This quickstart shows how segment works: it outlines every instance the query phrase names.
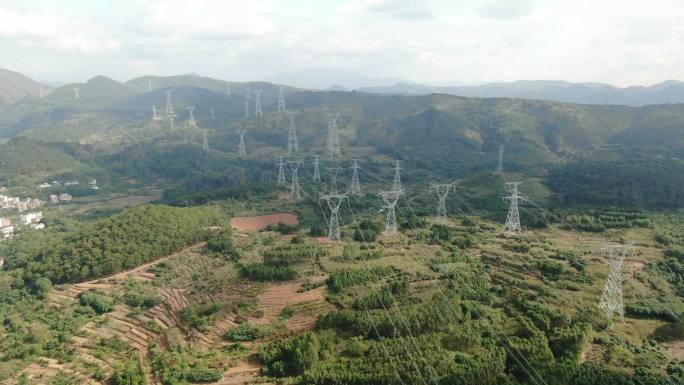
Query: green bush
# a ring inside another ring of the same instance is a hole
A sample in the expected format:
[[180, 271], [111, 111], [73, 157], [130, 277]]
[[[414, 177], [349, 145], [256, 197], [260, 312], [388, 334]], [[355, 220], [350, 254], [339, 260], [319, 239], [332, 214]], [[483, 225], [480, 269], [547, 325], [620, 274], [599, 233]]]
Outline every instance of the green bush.
[[97, 314], [101, 314], [109, 312], [113, 310], [113, 306], [114, 304], [113, 299], [109, 296], [97, 291], [87, 291], [79, 294], [79, 303], [83, 306], [88, 306], [92, 308]]
[[244, 323], [228, 330], [224, 333], [223, 338], [229, 341], [235, 342], [252, 341], [259, 338], [259, 330], [252, 326], [247, 323]]
[[239, 270], [241, 275], [252, 280], [259, 281], [286, 281], [295, 279], [298, 275], [296, 270], [289, 266], [283, 267], [266, 265], [262, 263], [249, 263], [251, 264], [242, 265]]

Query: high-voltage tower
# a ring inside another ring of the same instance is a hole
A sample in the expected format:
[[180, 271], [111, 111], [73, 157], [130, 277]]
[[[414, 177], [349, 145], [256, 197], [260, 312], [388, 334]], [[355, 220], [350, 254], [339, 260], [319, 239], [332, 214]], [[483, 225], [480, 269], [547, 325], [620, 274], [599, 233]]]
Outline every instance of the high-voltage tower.
[[389, 234], [396, 234], [398, 230], [396, 219], [396, 213], [395, 208], [399, 198], [403, 194], [403, 190], [392, 190], [388, 191], [381, 191], [377, 194], [383, 199], [384, 203], [383, 208], [385, 209], [386, 213], [385, 232]]
[[169, 126], [170, 130], [173, 130], [175, 127], [175, 116], [177, 115], [168, 115], [169, 122]]
[[244, 102], [244, 118], [245, 120], [249, 119], [249, 102], [250, 101], [246, 100]]
[[436, 218], [438, 223], [443, 224], [448, 224], [448, 219], [446, 207], [446, 201], [448, 193], [455, 190], [455, 186], [452, 184], [435, 184], [430, 186], [429, 191], [436, 194], [438, 198], [438, 205], [436, 213]]
[[255, 98], [255, 108], [254, 115], [255, 117], [259, 117], [263, 116], [262, 106], [261, 101], [260, 95], [262, 91], [263, 90], [254, 90]]
[[337, 123], [337, 119], [339, 118], [339, 113], [330, 113], [330, 119], [328, 123], [328, 145], [329, 155], [330, 159], [334, 159], [334, 156], [341, 157], [341, 153], [339, 135]]
[[504, 149], [504, 145], [500, 145], [499, 147], [498, 156], [498, 163], [496, 172], [498, 175], [502, 175], [503, 173], [503, 161]]
[[361, 193], [361, 189], [358, 174], [358, 170], [359, 168], [358, 163], [358, 159], [352, 159], [352, 164], [351, 168], [353, 173], [352, 174], [351, 182], [350, 183], [349, 192], [352, 194], [359, 194]]
[[315, 154], [313, 162], [314, 168], [314, 169], [312, 178], [313, 182], [321, 182], [320, 170], [319, 167], [320, 165], [319, 156]]
[[192, 106], [187, 107], [187, 108], [189, 112], [188, 125], [188, 127], [193, 128], [198, 128], [194, 116], [194, 111], [195, 107], [193, 106]]
[[278, 107], [277, 108], [279, 112], [282, 111], [287, 111], [286, 105], [285, 102], [284, 91], [282, 86], [280, 86], [279, 89], [278, 103]]
[[168, 116], [175, 116], [175, 112], [174, 111], [171, 96], [172, 92], [171, 90], [168, 90], [164, 91], [166, 95], [166, 101], [165, 114]]
[[[610, 261], [610, 272], [604, 287], [601, 299], [598, 307], [603, 310], [608, 318], [612, 318], [615, 313], [624, 321], [624, 308], [622, 282], [622, 268], [627, 254], [632, 252], [634, 248], [630, 245], [608, 245], [601, 248], [602, 254], [607, 253], [607, 256]], [[620, 249], [619, 254], [616, 256], [617, 249]]]
[[235, 131], [239, 134], [240, 138], [239, 145], [239, 156], [241, 157], [245, 157], [246, 155], [246, 151], [244, 139], [244, 136], [247, 131], [246, 129], [239, 129]]
[[209, 151], [208, 134], [208, 133], [207, 129], [203, 129], [202, 132], [203, 138], [203, 142], [202, 147], [204, 151]]
[[162, 118], [158, 115], [156, 105], [152, 105], [151, 109], [152, 113], [152, 119], [153, 121], [157, 121], [161, 119]]
[[73, 89], [74, 95], [74, 99], [79, 99], [80, 97], [79, 90], [81, 89], [78, 87], [74, 87]]
[[392, 190], [402, 190], [402, 186], [400, 172], [401, 168], [400, 165], [400, 160], [395, 160], [395, 165], [394, 169], [395, 171], [393, 183]]
[[329, 170], [331, 174], [331, 178], [330, 193], [332, 195], [336, 195], [339, 193], [337, 185], [337, 178], [338, 174], [342, 171], [341, 168], [330, 168], [327, 170]]
[[510, 201], [510, 206], [507, 215], [505, 226], [507, 232], [512, 233], [519, 233], [522, 231], [520, 221], [519, 211], [518, 204], [520, 200], [525, 199], [519, 194], [518, 187], [521, 182], [507, 182], [506, 185], [506, 191], [510, 193], [511, 195], [503, 199]]
[[283, 161], [283, 156], [278, 156], [279, 160], [276, 164], [277, 167], [278, 165], [278, 177], [277, 184], [282, 185], [286, 184], [286, 181], [284, 168], [285, 164]]
[[295, 119], [296, 112], [290, 110], [289, 114], [290, 120], [288, 134], [288, 141], [287, 146], [288, 156], [295, 152], [299, 151], [297, 136], [296, 132]]
[[330, 194], [328, 195], [322, 195], [318, 200], [325, 200], [331, 212], [331, 214], [329, 219], [328, 236], [330, 240], [341, 240], [341, 235], [339, 223], [339, 210], [341, 205], [344, 200], [348, 198], [347, 194]]
[[300, 161], [288, 161], [287, 164], [291, 170], [292, 174], [290, 193], [290, 200], [300, 199], [301, 197], [300, 187], [298, 179], [298, 170], [302, 162]]

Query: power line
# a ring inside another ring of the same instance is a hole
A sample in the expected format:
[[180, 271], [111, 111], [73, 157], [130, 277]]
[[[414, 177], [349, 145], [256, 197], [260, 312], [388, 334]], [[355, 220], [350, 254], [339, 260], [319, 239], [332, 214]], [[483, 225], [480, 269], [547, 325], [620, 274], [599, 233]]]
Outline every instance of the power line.
[[395, 165], [394, 170], [395, 171], [393, 183], [392, 190], [402, 190], [402, 186], [400, 172], [401, 169], [400, 164], [400, 160], [394, 160]]
[[350, 184], [349, 190], [351, 194], [359, 194], [361, 193], [361, 189], [358, 174], [359, 165], [358, 164], [359, 159], [352, 159], [352, 164], [351, 168], [353, 172]]
[[328, 140], [327, 144], [329, 152], [329, 158], [333, 159], [336, 157], [341, 157], [341, 153], [339, 135], [337, 121], [339, 117], [339, 113], [329, 113], [330, 118], [328, 124]]
[[279, 112], [282, 111], [287, 111], [286, 105], [285, 102], [283, 87], [281, 85], [279, 88], [278, 105], [278, 107], [277, 108]]
[[313, 164], [314, 165], [314, 169], [312, 178], [313, 182], [319, 183], [321, 180], [319, 165], [320, 165], [319, 156], [315, 154]]
[[255, 117], [259, 117], [263, 116], [262, 106], [261, 101], [261, 97], [260, 97], [262, 90], [254, 90], [255, 98], [255, 108], [254, 115]]
[[435, 184], [429, 187], [430, 193], [435, 193], [438, 198], [438, 205], [436, 213], [437, 222], [441, 224], [447, 224], [448, 220], [446, 206], [446, 201], [448, 193], [455, 190], [455, 186], [452, 184]]
[[279, 160], [276, 166], [278, 166], [278, 179], [277, 183], [280, 185], [284, 185], [286, 182], [285, 174], [284, 169], [285, 164], [283, 161], [283, 156], [278, 156]]
[[300, 187], [298, 179], [298, 170], [302, 162], [300, 161], [288, 161], [287, 163], [290, 168], [292, 173], [291, 184], [290, 195], [290, 199], [293, 200], [300, 199], [301, 197]]
[[244, 139], [245, 133], [248, 131], [245, 129], [239, 129], [235, 131], [239, 134], [240, 138], [239, 145], [238, 151], [239, 149], [239, 156], [241, 157], [245, 157], [246, 155], [246, 151]]

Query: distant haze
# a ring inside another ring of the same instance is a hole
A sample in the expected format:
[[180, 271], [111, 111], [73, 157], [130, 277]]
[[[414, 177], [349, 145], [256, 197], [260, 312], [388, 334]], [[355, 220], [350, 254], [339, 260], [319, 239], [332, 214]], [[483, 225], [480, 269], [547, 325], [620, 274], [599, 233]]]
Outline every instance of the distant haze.
[[676, 0], [655, 0], [644, 2], [617, 0], [576, 1], [556, 0], [348, 0], [229, 1], [221, 0], [123, 0], [119, 1], [51, 0], [0, 1], [0, 67], [12, 69], [44, 82], [83, 81], [101, 73], [122, 80], [146, 74], [164, 75], [197, 72], [203, 75], [236, 81], [255, 80], [277, 80], [294, 85], [327, 87], [335, 84], [311, 74], [336, 72], [352, 73], [371, 80], [361, 84], [348, 81], [345, 87], [384, 86], [401, 81], [443, 86], [505, 81], [541, 79], [608, 83], [620, 86], [654, 84], [670, 79], [681, 79], [684, 66], [684, 3]]

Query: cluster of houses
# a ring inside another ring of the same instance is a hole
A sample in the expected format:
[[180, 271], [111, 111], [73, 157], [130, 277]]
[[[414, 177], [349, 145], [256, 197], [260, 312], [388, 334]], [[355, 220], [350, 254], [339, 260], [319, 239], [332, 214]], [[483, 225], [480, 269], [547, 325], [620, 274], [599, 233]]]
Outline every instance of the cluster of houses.
[[21, 212], [23, 211], [30, 210], [43, 206], [45, 202], [36, 198], [28, 198], [24, 199], [14, 196], [0, 195], [0, 209], [15, 209]]
[[[37, 186], [40, 190], [53, 188], [66, 187], [80, 184], [79, 181], [74, 180], [70, 181], [63, 181], [65, 182], [55, 180], [51, 183], [45, 182]], [[97, 179], [92, 179], [88, 181], [88, 187], [94, 190], [99, 190], [99, 186], [97, 184]]]
[[[35, 229], [41, 229], [45, 228], [45, 224], [41, 222], [43, 216], [41, 211], [35, 211], [20, 215], [18, 223], [22, 226], [29, 227]], [[6, 218], [0, 218], [0, 238], [5, 239], [12, 237], [14, 235], [15, 227], [10, 219]]]
[[50, 194], [49, 197], [49, 202], [52, 203], [65, 202], [70, 201], [72, 200], [72, 196], [70, 194], [66, 193], [62, 193], [60, 194]]

